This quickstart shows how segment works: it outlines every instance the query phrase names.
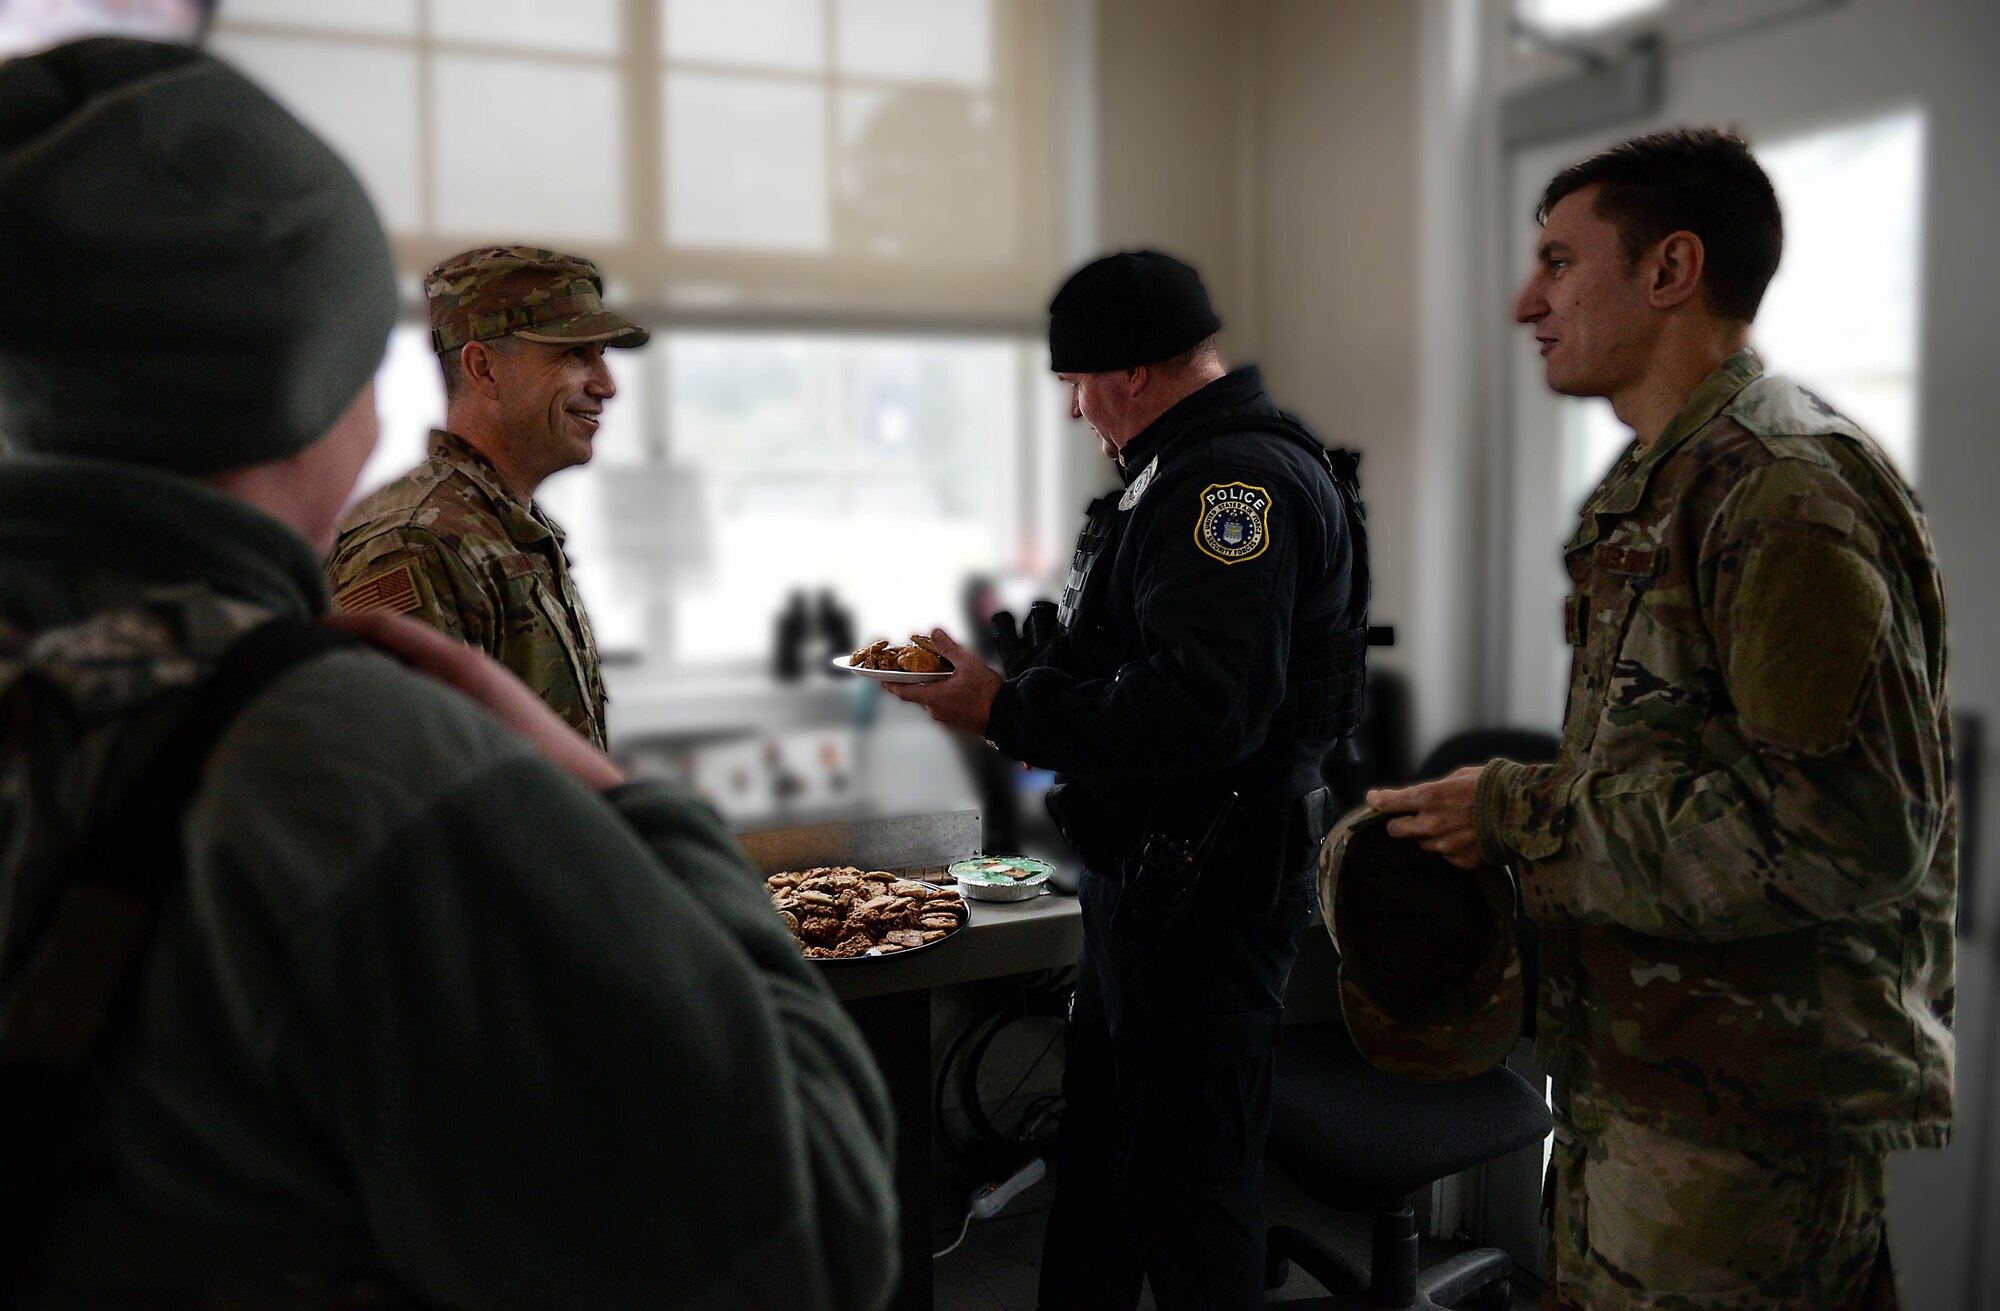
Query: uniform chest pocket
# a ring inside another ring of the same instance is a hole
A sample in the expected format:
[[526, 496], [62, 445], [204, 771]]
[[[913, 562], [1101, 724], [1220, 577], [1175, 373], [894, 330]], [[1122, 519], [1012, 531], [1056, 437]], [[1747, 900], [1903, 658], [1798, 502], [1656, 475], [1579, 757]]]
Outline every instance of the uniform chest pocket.
[[576, 700], [587, 696], [591, 685], [585, 672], [578, 634], [574, 633], [553, 567], [542, 557], [524, 552], [499, 558], [493, 566], [500, 583], [502, 661], [544, 698], [567, 685]]
[[1575, 588], [1565, 602], [1565, 636], [1573, 651], [1569, 750], [1580, 753], [1588, 749], [1613, 684], [1635, 612], [1666, 567], [1667, 549], [1629, 533], [1614, 533], [1609, 539], [1588, 543], [1572, 551], [1567, 561]]

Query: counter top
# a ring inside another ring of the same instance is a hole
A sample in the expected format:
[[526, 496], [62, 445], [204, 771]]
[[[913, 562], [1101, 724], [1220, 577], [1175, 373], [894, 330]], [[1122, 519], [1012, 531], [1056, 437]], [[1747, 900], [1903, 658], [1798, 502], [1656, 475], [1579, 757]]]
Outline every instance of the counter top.
[[[1051, 892], [1019, 903], [966, 900], [968, 923], [944, 941], [918, 953], [820, 965], [821, 974], [837, 997], [851, 1001], [1075, 964], [1082, 939], [1080, 906], [1075, 896]], [[756, 869], [763, 873], [828, 865], [846, 865], [902, 871], [941, 866], [977, 853], [981, 829], [978, 810], [957, 811], [742, 833], [738, 837]]]
[[1082, 942], [1081, 912], [1076, 896], [1053, 893], [1018, 902], [985, 902], [968, 899], [969, 923], [945, 940], [917, 954], [821, 964], [822, 975], [838, 998], [850, 1000], [1074, 965]]

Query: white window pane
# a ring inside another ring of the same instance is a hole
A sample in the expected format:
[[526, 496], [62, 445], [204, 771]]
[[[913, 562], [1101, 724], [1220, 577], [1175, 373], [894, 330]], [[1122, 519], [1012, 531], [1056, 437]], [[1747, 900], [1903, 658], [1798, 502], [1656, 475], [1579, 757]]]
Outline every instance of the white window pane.
[[1924, 122], [1921, 112], [1908, 111], [1787, 141], [1755, 151], [1777, 190], [1786, 224], [1784, 256], [1759, 313], [1753, 335], [1771, 368], [1795, 377], [1868, 430], [1907, 477], [1914, 477], [1917, 461], [1917, 356], [1922, 217]]
[[993, 17], [990, 0], [836, 0], [839, 71], [846, 75], [903, 81], [940, 82], [979, 87], [992, 84], [994, 53]]
[[218, 8], [218, 24], [223, 27], [239, 21], [332, 31], [351, 31], [390, 34], [415, 34], [416, 28], [417, 0], [341, 0], [337, 3], [302, 4], [299, 0], [222, 0]]
[[432, 31], [439, 39], [589, 54], [613, 54], [619, 49], [620, 16], [618, 0], [562, 0], [561, 4], [542, 0], [432, 0]]
[[424, 226], [418, 150], [413, 127], [418, 118], [417, 57], [408, 51], [321, 40], [259, 37], [219, 32], [210, 41], [212, 51], [232, 61], [334, 147], [358, 173], [388, 228], [397, 231], [418, 231]]
[[1565, 402], [1564, 451], [1564, 505], [1571, 509], [1579, 509], [1582, 501], [1602, 480], [1615, 460], [1631, 442], [1633, 433], [1618, 420], [1608, 400], [1593, 398], [1572, 400]]
[[426, 457], [430, 430], [443, 424], [445, 407], [443, 383], [437, 357], [431, 350], [428, 326], [401, 322], [392, 331], [385, 357], [376, 375], [376, 400], [381, 433], [375, 450], [362, 471], [354, 494], [356, 500], [411, 470]]
[[618, 77], [612, 72], [537, 61], [439, 55], [434, 66], [436, 117], [436, 227], [441, 231], [507, 242], [536, 239], [616, 239], [625, 232], [621, 118], [618, 112]]
[[1665, 6], [1665, 0], [1516, 0], [1516, 12], [1523, 21], [1548, 32], [1584, 32], [1608, 26]]
[[1017, 503], [1011, 474], [1022, 437], [1015, 387], [1022, 346], [1010, 340], [956, 340], [675, 333], [667, 340], [674, 456], [706, 484], [714, 547], [705, 583], [675, 593], [675, 656], [684, 663], [761, 661], [767, 655], [771, 622], [793, 590], [833, 589], [853, 611], [862, 636], [905, 635], [937, 623], [962, 628], [962, 590], [968, 574], [991, 574], [1007, 560], [1008, 531]]
[[665, 78], [666, 151], [665, 211], [668, 240], [676, 245], [759, 249], [824, 250], [829, 242], [825, 93], [816, 85], [711, 75], [671, 74]]
[[651, 342], [639, 348], [616, 348], [605, 351], [605, 357], [616, 391], [604, 407], [601, 426], [592, 441], [593, 456], [590, 465], [599, 469], [648, 463], [651, 459], [646, 427], [648, 383], [652, 372], [647, 356], [659, 348]]
[[[748, 503], [739, 498], [773, 494], [767, 489], [787, 470], [804, 469], [812, 477], [838, 459], [837, 436], [826, 430], [835, 403], [835, 360], [817, 339], [797, 336], [673, 333], [666, 338], [668, 421], [673, 457], [709, 468], [728, 489], [726, 511], [733, 511]], [[768, 488], [762, 492], [738, 490], [737, 485], [754, 479]]]
[[189, 42], [200, 27], [200, 8], [196, 0], [11, 0], [0, 0], [0, 59], [47, 49], [67, 41], [93, 35], [120, 35], [166, 41]]
[[836, 219], [839, 246], [888, 257], [961, 260], [1003, 257], [1010, 244], [1014, 203], [991, 98], [955, 90], [872, 87], [841, 92], [838, 103], [840, 142]]
[[671, 59], [723, 63], [764, 70], [820, 71], [825, 64], [824, 11], [829, 0], [660, 0], [662, 54]]

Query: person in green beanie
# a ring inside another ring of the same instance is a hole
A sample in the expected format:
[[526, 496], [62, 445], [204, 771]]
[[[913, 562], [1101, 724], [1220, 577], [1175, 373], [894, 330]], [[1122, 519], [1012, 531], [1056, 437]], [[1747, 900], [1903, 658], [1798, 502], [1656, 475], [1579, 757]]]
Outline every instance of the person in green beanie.
[[[339, 620], [363, 639], [293, 665], [239, 710], [187, 781], [193, 796], [154, 858], [177, 864], [144, 938], [119, 949], [133, 986], [73, 1099], [74, 1134], [6, 1117], [8, 1152], [28, 1141], [60, 1163], [42, 1194], [10, 1174], [0, 1301], [25, 1306], [879, 1307], [896, 1278], [891, 1110], [862, 1040], [771, 912], [760, 881], [711, 810], [665, 784], [631, 782], [498, 664], [410, 619], [378, 613]], [[318, 558], [377, 436], [371, 383], [395, 312], [391, 263], [382, 229], [353, 174], [326, 146], [225, 63], [181, 47], [97, 38], [0, 65], [0, 427], [0, 1086], [12, 1100], [36, 1055], [88, 1045], [66, 1017], [100, 986], [89, 970], [69, 978], [55, 1008], [29, 1005], [82, 886], [107, 875], [87, 862], [218, 680], [210, 673], [276, 615], [307, 631], [328, 606]]]

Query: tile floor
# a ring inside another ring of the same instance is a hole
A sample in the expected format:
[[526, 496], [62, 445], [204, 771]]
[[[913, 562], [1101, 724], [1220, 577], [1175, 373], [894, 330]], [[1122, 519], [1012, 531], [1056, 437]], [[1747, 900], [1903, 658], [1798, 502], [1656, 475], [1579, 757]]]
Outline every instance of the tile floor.
[[[936, 1311], [1034, 1311], [1040, 1247], [1052, 1192], [1052, 1182], [1047, 1178], [1022, 1194], [1001, 1217], [971, 1226], [962, 1245], [936, 1262], [934, 1277]], [[1337, 1249], [1365, 1260], [1369, 1236], [1368, 1218], [1326, 1210], [1299, 1192], [1273, 1170], [1268, 1187], [1268, 1220], [1326, 1236]], [[1285, 1287], [1266, 1293], [1266, 1305], [1289, 1305], [1297, 1311], [1309, 1311], [1327, 1297], [1325, 1289], [1295, 1267]], [[939, 1211], [937, 1244], [941, 1249], [957, 1234], [962, 1210], [948, 1219]], [[1526, 1276], [1516, 1280], [1514, 1302], [1516, 1308], [1533, 1308], [1537, 1301]], [[1426, 1264], [1465, 1244], [1426, 1244], [1423, 1258]], [[1142, 1295], [1139, 1311], [1155, 1311], [1150, 1292]]]

